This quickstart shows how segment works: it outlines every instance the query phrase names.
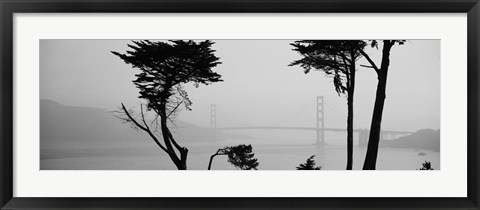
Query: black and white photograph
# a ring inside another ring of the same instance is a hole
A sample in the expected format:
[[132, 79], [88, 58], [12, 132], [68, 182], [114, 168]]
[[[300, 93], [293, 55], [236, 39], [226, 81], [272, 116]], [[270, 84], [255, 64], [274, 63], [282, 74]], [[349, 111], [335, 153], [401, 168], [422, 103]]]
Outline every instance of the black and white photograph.
[[375, 40], [231, 39], [192, 40], [54, 39], [40, 39], [40, 170], [317, 170], [319, 174], [326, 170], [441, 170], [440, 120], [441, 116], [440, 54], [441, 40], [435, 39]]

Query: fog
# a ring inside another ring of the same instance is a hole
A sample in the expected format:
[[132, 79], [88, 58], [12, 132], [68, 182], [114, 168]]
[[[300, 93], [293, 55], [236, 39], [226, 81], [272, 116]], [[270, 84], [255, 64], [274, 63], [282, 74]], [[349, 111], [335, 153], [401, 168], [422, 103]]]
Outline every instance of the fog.
[[[325, 100], [325, 128], [346, 128], [346, 96], [336, 94], [331, 78], [316, 70], [305, 75], [301, 67], [287, 65], [300, 57], [289, 44], [295, 40], [213, 40], [215, 53], [222, 63], [212, 70], [222, 75], [224, 81], [196, 88], [190, 84], [185, 86], [193, 103], [191, 111], [181, 110], [176, 120], [181, 125], [206, 129], [198, 132], [210, 132], [210, 104], [216, 104], [216, 128], [249, 126], [315, 127], [316, 119], [315, 96], [323, 96]], [[41, 165], [43, 169], [69, 169], [73, 162], [62, 162], [60, 150], [76, 149], [101, 142], [105, 148], [111, 147], [109, 137], [122, 142], [117, 151], [110, 151], [115, 158], [88, 160], [69, 160], [79, 162], [78, 169], [174, 169], [165, 154], [144, 135], [134, 136], [124, 136], [135, 132], [108, 113], [124, 103], [128, 108], [139, 108], [138, 90], [132, 83], [138, 71], [115, 56], [110, 51], [126, 52], [130, 40], [40, 40], [40, 99], [58, 103], [64, 107], [89, 107], [105, 113], [106, 124], [117, 124], [124, 127], [103, 131], [107, 133], [94, 143], [81, 137], [83, 133], [94, 133], [95, 128], [89, 128], [78, 125], [63, 129], [65, 134], [48, 136], [62, 124], [72, 123], [67, 119], [60, 123], [54, 123], [58, 118], [42, 121], [42, 116], [59, 114], [53, 109], [41, 113], [41, 139], [42, 155], [55, 154], [56, 159]], [[438, 130], [440, 126], [440, 40], [408, 40], [405, 45], [392, 47], [382, 125], [383, 130], [415, 132], [422, 129]], [[211, 144], [210, 139], [197, 140], [209, 144], [201, 146], [196, 145], [186, 137], [191, 130], [183, 131], [177, 127], [178, 142], [198, 149], [190, 149], [189, 167], [193, 169], [203, 169], [210, 156], [221, 146], [239, 144], [252, 144], [263, 169], [292, 169], [311, 155], [316, 154], [318, 163], [326, 169], [343, 169], [346, 157], [345, 146], [346, 132], [326, 132], [326, 140], [330, 149], [319, 149], [312, 146], [316, 137], [314, 131], [287, 130], [246, 130], [222, 131], [217, 134], [217, 141]], [[370, 128], [377, 81], [376, 74], [373, 69], [359, 67], [357, 72], [354, 107], [354, 129]], [[379, 169], [416, 169], [425, 158], [431, 161], [435, 168], [439, 168], [439, 151], [382, 148], [379, 155]], [[114, 154], [127, 149], [140, 144], [140, 153], [153, 155], [137, 161], [129, 165], [119, 160], [134, 160], [127, 155], [134, 155], [131, 151], [123, 154], [122, 158]], [[354, 169], [360, 169], [365, 153], [364, 148], [356, 147], [354, 153]], [[380, 63], [381, 50], [368, 47], [367, 52], [375, 62]], [[215, 161], [220, 169], [231, 169], [222, 157]], [[431, 157], [418, 157], [419, 151], [424, 151]], [[66, 141], [67, 138], [84, 140], [78, 141]], [[359, 64], [367, 64], [367, 60], [361, 59]], [[382, 160], [389, 155], [392, 161]], [[72, 116], [71, 121], [75, 121], [79, 116]], [[355, 133], [355, 144], [358, 144], [358, 137]], [[73, 135], [75, 129], [82, 131]], [[118, 136], [119, 130], [126, 134]], [[406, 160], [399, 163], [396, 159]], [[109, 153], [103, 150], [99, 154]], [[86, 124], [102, 121], [91, 122], [87, 120]], [[158, 163], [159, 158], [165, 163]], [[118, 165], [112, 168], [107, 166]]]

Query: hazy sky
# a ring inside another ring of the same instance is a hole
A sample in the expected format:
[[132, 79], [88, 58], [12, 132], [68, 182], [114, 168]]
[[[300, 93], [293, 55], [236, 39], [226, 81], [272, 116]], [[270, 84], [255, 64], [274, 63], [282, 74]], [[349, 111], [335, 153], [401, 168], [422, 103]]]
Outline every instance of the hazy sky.
[[[197, 88], [187, 85], [190, 98], [193, 102], [192, 111], [182, 111], [179, 118], [186, 121], [205, 126], [209, 125], [210, 104], [217, 104], [217, 127], [245, 124], [252, 125], [265, 125], [298, 126], [315, 127], [315, 107], [312, 100], [318, 95], [323, 95], [327, 103], [325, 107], [326, 113], [325, 119], [326, 127], [346, 128], [346, 96], [339, 97], [334, 90], [332, 80], [319, 71], [313, 71], [306, 75], [300, 67], [289, 67], [288, 63], [301, 57], [288, 45], [294, 40], [213, 40], [216, 53], [222, 63], [213, 70], [222, 75], [223, 82]], [[113, 110], [122, 102], [131, 108], [142, 102], [138, 98], [138, 91], [131, 82], [139, 71], [126, 64], [109, 51], [126, 52], [129, 40], [40, 40], [40, 98], [53, 100], [65, 105], [95, 107]], [[382, 128], [386, 130], [399, 130], [414, 131], [425, 128], [440, 129], [440, 40], [410, 40], [405, 45], [393, 47], [391, 51], [391, 63], [388, 76], [387, 89]], [[371, 69], [358, 67], [354, 107], [355, 111], [354, 120], [356, 127], [367, 128], [370, 124], [377, 82], [376, 73]], [[367, 49], [379, 66], [381, 50]], [[361, 59], [359, 64], [369, 64], [365, 60]]]

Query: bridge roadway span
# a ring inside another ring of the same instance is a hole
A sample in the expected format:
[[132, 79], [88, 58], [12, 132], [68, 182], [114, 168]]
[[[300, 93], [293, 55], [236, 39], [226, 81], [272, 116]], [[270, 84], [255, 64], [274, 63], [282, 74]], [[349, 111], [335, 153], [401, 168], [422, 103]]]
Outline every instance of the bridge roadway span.
[[[314, 127], [287, 127], [267, 126], [245, 126], [243, 127], [225, 127], [215, 128], [218, 130], [269, 130], [267, 129], [276, 130], [309, 130], [314, 131], [318, 130]], [[384, 134], [388, 133], [393, 134], [411, 134], [414, 132], [402, 131], [393, 131], [381, 130]], [[318, 129], [319, 130], [329, 131], [338, 132], [346, 132], [346, 129], [336, 128], [318, 128]], [[355, 129], [352, 131], [357, 132], [362, 132], [367, 130], [361, 129]]]

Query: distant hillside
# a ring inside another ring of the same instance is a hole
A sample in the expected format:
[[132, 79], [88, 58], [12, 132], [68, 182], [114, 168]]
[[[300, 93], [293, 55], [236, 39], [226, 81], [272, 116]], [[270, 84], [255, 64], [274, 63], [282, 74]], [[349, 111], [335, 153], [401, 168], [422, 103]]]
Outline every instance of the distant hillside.
[[[124, 143], [145, 142], [145, 139], [151, 140], [143, 132], [133, 130], [129, 124], [125, 124], [115, 117], [109, 112], [110, 110], [95, 108], [66, 106], [50, 100], [40, 100], [40, 140], [41, 148], [49, 148], [68, 147], [75, 145], [79, 147], [97, 145], [117, 145]], [[213, 143], [215, 139], [214, 136], [214, 131], [208, 128], [204, 128], [188, 123], [181, 121], [175, 121], [176, 127], [171, 129], [180, 144], [189, 142], [202, 143]], [[223, 137], [225, 135], [218, 135]]]
[[435, 151], [439, 151], [440, 147], [440, 130], [426, 129], [422, 129], [410, 135], [401, 137], [395, 140], [385, 141], [381, 141], [381, 146], [400, 148], [406, 148], [425, 149]]

